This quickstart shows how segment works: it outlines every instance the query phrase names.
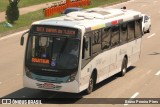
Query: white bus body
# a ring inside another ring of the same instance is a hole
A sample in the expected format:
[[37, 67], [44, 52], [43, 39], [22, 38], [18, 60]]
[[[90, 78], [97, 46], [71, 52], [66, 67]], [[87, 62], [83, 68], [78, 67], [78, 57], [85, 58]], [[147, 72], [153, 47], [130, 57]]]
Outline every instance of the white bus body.
[[[141, 26], [141, 13], [136, 11], [130, 10], [117, 9], [103, 8], [94, 8], [90, 9], [77, 12], [72, 12], [64, 16], [35, 22], [31, 25], [55, 26], [75, 28], [79, 30], [81, 35], [80, 38], [81, 38], [79, 58], [78, 68], [76, 74], [70, 74], [73, 76], [74, 80], [70, 82], [64, 82], [67, 76], [63, 77], [59, 76], [59, 77], [54, 76], [50, 77], [42, 75], [39, 75], [32, 73], [27, 69], [24, 63], [24, 87], [29, 87], [29, 88], [45, 90], [65, 92], [78, 93], [86, 89], [88, 89], [90, 82], [98, 83], [112, 76], [113, 75], [123, 71], [122, 66], [123, 61], [126, 62], [126, 66], [128, 67], [132, 64], [139, 60], [140, 56], [141, 48], [141, 33], [142, 35]], [[27, 76], [25, 72], [30, 72], [29, 74], [31, 77]], [[94, 75], [93, 82], [90, 78]], [[47, 72], [49, 72], [49, 69], [43, 69]], [[57, 81], [64, 81], [62, 82], [56, 82]], [[53, 80], [54, 82], [49, 82]], [[124, 72], [125, 74], [125, 67]]]

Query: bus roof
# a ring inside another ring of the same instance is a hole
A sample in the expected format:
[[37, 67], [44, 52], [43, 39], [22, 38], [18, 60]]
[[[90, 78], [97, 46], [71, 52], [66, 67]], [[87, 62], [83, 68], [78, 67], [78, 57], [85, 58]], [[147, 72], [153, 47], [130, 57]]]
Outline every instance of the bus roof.
[[94, 30], [105, 27], [120, 23], [126, 21], [137, 19], [141, 17], [141, 13], [133, 10], [120, 9], [106, 8], [91, 8], [86, 10], [73, 12], [66, 14], [68, 15], [53, 18], [39, 21], [33, 23], [34, 26], [34, 24], [39, 25], [45, 25], [62, 26], [66, 27], [77, 28], [83, 27], [87, 30], [86, 31]]

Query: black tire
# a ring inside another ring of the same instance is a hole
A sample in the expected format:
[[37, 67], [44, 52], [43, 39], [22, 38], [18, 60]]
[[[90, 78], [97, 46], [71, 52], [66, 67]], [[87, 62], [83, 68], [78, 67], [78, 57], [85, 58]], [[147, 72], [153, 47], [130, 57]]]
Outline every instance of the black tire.
[[85, 94], [91, 94], [89, 93], [93, 92], [94, 87], [95, 83], [94, 75], [92, 74], [89, 80], [89, 85], [85, 92], [87, 93]]
[[151, 31], [151, 25], [147, 31], [147, 33], [150, 33]]
[[123, 60], [121, 69], [120, 76], [124, 76], [126, 74], [127, 70], [127, 66], [128, 62], [126, 56]]

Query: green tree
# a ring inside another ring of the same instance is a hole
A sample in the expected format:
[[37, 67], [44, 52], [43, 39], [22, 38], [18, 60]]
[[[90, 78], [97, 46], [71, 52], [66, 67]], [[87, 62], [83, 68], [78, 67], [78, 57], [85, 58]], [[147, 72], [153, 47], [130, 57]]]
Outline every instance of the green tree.
[[9, 5], [7, 6], [6, 15], [6, 19], [9, 23], [13, 24], [14, 22], [14, 21], [18, 20], [19, 16], [18, 2], [19, 4], [20, 0], [19, 0], [9, 0]]

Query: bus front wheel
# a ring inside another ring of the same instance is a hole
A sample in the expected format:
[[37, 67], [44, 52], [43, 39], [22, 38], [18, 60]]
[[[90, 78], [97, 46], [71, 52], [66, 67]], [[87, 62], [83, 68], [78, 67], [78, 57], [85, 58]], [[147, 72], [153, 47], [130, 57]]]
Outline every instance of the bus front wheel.
[[89, 80], [89, 85], [87, 89], [86, 90], [86, 94], [90, 94], [93, 90], [95, 84], [93, 83], [95, 83], [94, 76], [93, 74], [92, 74]]

